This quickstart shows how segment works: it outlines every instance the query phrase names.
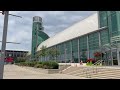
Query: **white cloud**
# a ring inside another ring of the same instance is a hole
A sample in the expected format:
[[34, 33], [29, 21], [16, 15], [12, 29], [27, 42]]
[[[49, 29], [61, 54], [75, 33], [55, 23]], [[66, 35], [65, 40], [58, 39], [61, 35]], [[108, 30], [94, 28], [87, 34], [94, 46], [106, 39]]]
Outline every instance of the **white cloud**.
[[[31, 50], [31, 46], [32, 30], [32, 21], [34, 20], [32, 20], [34, 16], [38, 16], [42, 17], [43, 21], [43, 27], [46, 29], [44, 30], [49, 36], [53, 36], [57, 33], [60, 32], [66, 28], [70, 26], [76, 22], [77, 22], [85, 18], [95, 12], [96, 11], [90, 11], [92, 12], [88, 11], [10, 11], [9, 13], [17, 15], [22, 16], [22, 18], [15, 17], [13, 16], [9, 16], [9, 21], [8, 30], [7, 41], [15, 42], [19, 42], [22, 44], [7, 44], [7, 49], [17, 49], [22, 50], [20, 49], [25, 50], [23, 49], [27, 50]], [[3, 15], [0, 15], [0, 40], [2, 40], [3, 23], [4, 17]], [[0, 45], [1, 47], [1, 42]]]

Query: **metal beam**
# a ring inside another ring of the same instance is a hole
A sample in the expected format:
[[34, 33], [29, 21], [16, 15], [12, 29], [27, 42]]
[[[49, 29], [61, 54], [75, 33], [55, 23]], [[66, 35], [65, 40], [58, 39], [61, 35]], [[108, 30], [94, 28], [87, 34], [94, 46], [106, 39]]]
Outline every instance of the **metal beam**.
[[[17, 44], [21, 44], [20, 43], [14, 42], [5, 42], [8, 43]], [[1, 40], [0, 42], [2, 42]]]

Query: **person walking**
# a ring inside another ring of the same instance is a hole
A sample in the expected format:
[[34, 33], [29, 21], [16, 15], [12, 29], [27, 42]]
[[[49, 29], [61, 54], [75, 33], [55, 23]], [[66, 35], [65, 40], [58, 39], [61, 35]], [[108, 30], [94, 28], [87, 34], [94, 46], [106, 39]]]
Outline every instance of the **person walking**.
[[83, 65], [83, 63], [81, 59], [80, 61], [80, 65]]

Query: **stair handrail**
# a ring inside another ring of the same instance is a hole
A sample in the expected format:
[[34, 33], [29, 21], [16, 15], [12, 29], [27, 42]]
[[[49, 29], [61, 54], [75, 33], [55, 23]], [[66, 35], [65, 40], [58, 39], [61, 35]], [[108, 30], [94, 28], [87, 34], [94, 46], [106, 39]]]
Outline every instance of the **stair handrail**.
[[96, 64], [102, 63], [103, 60], [98, 60], [98, 61], [93, 64], [94, 65], [98, 65]]
[[[91, 75], [95, 72], [96, 74], [98, 71], [98, 64], [102, 63], [104, 61], [102, 60], [98, 60], [98, 61], [94, 63], [92, 69], [93, 67], [92, 71], [93, 69], [93, 72], [89, 72], [91, 77], [93, 76]], [[94, 66], [95, 66], [95, 67], [94, 68]]]

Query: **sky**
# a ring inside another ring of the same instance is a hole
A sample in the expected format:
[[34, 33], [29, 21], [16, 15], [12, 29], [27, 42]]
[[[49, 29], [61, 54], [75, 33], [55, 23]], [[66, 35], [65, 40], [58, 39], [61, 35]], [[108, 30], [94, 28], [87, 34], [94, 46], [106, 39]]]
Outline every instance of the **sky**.
[[[43, 22], [44, 32], [48, 34], [51, 37], [67, 28], [68, 27], [69, 27], [79, 21], [82, 20], [96, 12], [97, 11], [11, 11], [8, 13], [12, 14], [22, 16], [22, 18], [20, 18], [12, 16], [9, 15], [8, 29], [7, 38], [7, 42], [17, 42], [21, 44], [13, 44], [7, 43], [6, 45], [6, 49], [9, 50], [26, 50], [31, 51], [32, 32], [32, 28], [33, 18], [34, 16], [38, 16], [42, 17]], [[3, 16], [0, 12], [0, 42], [2, 39], [3, 28], [4, 18], [4, 14]], [[1, 42], [0, 44], [0, 49], [1, 47]]]

